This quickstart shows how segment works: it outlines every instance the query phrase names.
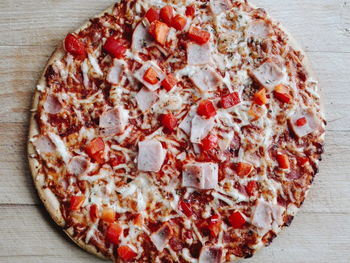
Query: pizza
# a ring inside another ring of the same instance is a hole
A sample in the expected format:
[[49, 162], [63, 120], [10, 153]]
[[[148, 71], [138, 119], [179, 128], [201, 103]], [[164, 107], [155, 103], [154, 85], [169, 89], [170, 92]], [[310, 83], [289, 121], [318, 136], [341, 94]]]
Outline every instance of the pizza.
[[288, 226], [303, 202], [317, 172], [323, 149], [326, 122], [322, 110], [318, 84], [303, 53], [291, 36], [278, 24], [271, 20], [265, 11], [240, 0], [131, 0], [120, 1], [73, 33], [69, 33], [50, 59], [38, 84], [34, 97], [28, 145], [30, 166], [37, 191], [46, 208], [56, 223], [82, 248], [101, 257], [119, 262], [191, 262], [208, 263], [227, 262], [250, 257], [261, 247], [269, 245], [283, 227]]

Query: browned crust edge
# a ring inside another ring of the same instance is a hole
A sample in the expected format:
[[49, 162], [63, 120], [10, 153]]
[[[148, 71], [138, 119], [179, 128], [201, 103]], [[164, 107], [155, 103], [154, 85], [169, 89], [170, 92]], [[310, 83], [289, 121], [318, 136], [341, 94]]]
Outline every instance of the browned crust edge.
[[[45, 195], [44, 189], [37, 180], [39, 174], [38, 169], [35, 165], [36, 158], [30, 156], [37, 154], [34, 147], [30, 140], [34, 136], [40, 133], [35, 119], [35, 115], [38, 107], [40, 91], [36, 88], [31, 109], [29, 134], [27, 148], [28, 155], [27, 155], [32, 176], [38, 194], [46, 209], [57, 225], [63, 228], [65, 224], [64, 219], [60, 211], [55, 209]], [[295, 39], [281, 24], [275, 21], [268, 15], [266, 16], [283, 31], [288, 36], [288, 44], [294, 49], [301, 52], [304, 57], [302, 63], [312, 79], [317, 80], [317, 76], [312, 68], [309, 58]], [[96, 247], [92, 245], [86, 244], [83, 240], [74, 238], [67, 228], [63, 230], [71, 240], [84, 250], [98, 257], [106, 260], [110, 259], [96, 249]], [[52, 53], [40, 78], [37, 85], [46, 87], [45, 73], [48, 67], [56, 61], [64, 56], [65, 52], [61, 43], [60, 46]], [[324, 109], [324, 102], [322, 94], [322, 91], [318, 85], [318, 92], [320, 96], [321, 112], [323, 119]], [[95, 17], [97, 18], [102, 16], [106, 13], [112, 13], [114, 4]], [[86, 28], [90, 25], [90, 22], [88, 21], [74, 32], [78, 32]], [[257, 247], [255, 253], [263, 247], [263, 243], [261, 246]], [[250, 3], [253, 8], [257, 8], [256, 6]], [[280, 230], [284, 228], [283, 226]]]

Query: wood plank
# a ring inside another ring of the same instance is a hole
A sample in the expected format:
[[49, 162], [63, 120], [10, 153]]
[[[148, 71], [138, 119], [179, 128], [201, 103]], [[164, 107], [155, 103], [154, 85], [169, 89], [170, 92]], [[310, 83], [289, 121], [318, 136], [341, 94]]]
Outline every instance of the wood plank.
[[[61, 262], [65, 259], [69, 259], [69, 262], [103, 262], [87, 254], [72, 243], [60, 230], [56, 228], [43, 209], [34, 207], [0, 207], [0, 223], [2, 226], [2, 237], [0, 240], [0, 262], [22, 262], [23, 258], [27, 262]], [[264, 249], [251, 259], [246, 261], [247, 263], [264, 262], [268, 258], [270, 262], [299, 263], [306, 262], [311, 263], [334, 262], [335, 257], [337, 259], [336, 263], [349, 262], [350, 259], [348, 251], [350, 242], [350, 224], [343, 224], [348, 221], [348, 216], [341, 213], [328, 214], [310, 213], [306, 214], [302, 211], [295, 219], [290, 227], [284, 230], [278, 238], [274, 241], [270, 247]]]

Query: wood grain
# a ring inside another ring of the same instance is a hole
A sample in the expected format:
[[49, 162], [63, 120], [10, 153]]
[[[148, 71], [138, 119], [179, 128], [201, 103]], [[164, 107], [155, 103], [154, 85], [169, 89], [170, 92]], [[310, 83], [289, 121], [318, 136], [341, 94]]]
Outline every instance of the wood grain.
[[[26, 0], [1, 0], [0, 5], [0, 167], [0, 262], [40, 262], [51, 263], [69, 262], [76, 263], [103, 262], [78, 248], [59, 230], [48, 216], [38, 199], [28, 169], [25, 146], [28, 129], [28, 114], [36, 82], [50, 54], [68, 32], [75, 29], [88, 19], [113, 3], [111, 0]], [[309, 196], [290, 228], [284, 231], [269, 248], [263, 250], [252, 259], [245, 262], [294, 262], [350, 262], [350, 139], [350, 70], [350, 2], [346, 0], [253, 0], [257, 6], [263, 7], [289, 30], [305, 49], [319, 78], [325, 97], [326, 115], [328, 119], [326, 149], [321, 167]]]

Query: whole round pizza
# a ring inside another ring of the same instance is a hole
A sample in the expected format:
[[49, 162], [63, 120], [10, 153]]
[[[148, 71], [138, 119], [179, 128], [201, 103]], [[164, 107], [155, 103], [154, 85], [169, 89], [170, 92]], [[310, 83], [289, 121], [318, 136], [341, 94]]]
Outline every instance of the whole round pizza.
[[76, 243], [89, 252], [116, 262], [189, 262], [210, 263], [227, 262], [250, 257], [261, 247], [269, 245], [283, 227], [288, 226], [303, 202], [315, 176], [323, 150], [325, 126], [317, 84], [302, 53], [290, 36], [261, 9], [255, 8], [244, 1], [220, 0], [121, 0], [75, 32], [68, 34], [49, 61], [42, 77], [38, 83], [33, 106], [28, 146], [30, 167], [39, 195], [53, 219]]

